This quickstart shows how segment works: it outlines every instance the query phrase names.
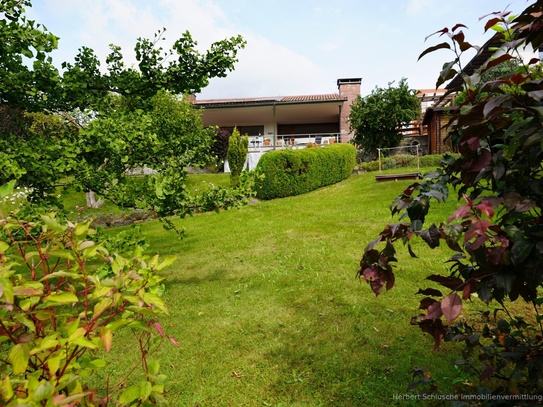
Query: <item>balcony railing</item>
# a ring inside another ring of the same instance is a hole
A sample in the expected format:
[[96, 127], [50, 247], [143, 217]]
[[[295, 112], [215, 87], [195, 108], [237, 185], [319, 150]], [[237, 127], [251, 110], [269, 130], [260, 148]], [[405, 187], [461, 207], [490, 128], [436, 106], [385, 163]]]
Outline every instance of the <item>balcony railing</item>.
[[249, 136], [249, 150], [259, 150], [289, 148], [302, 148], [306, 146], [310, 143], [313, 143], [319, 145], [326, 145], [339, 142], [340, 138], [340, 133], [308, 133], [306, 134], [282, 134], [275, 137], [259, 136]]

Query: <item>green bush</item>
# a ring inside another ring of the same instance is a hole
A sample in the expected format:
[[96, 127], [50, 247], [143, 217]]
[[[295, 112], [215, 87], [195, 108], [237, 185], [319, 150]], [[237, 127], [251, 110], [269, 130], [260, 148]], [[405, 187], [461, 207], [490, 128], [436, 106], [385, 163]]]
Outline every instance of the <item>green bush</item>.
[[344, 180], [350, 176], [356, 163], [356, 149], [351, 144], [335, 144], [326, 147], [295, 150], [276, 150], [263, 155], [257, 166], [257, 171], [264, 175], [263, 179], [258, 179], [255, 184], [258, 199], [271, 199], [296, 195], [308, 192]]
[[231, 175], [231, 181], [230, 183], [232, 187], [237, 187], [239, 184], [239, 179], [248, 154], [248, 136], [242, 136], [237, 128], [234, 128], [233, 132], [228, 141], [228, 145], [227, 158], [229, 163]]
[[[385, 170], [389, 169], [405, 167], [413, 167], [417, 166], [417, 157], [412, 155], [408, 155], [397, 155], [381, 159], [381, 169]], [[442, 159], [444, 155], [437, 154], [435, 155], [428, 155], [420, 156], [420, 167], [439, 167]], [[379, 169], [379, 161], [375, 160], [376, 161], [363, 162], [359, 164], [359, 168], [367, 172], [378, 171]], [[458, 156], [458, 154], [449, 153], [453, 157]]]
[[[423, 167], [439, 167], [442, 159], [443, 159], [443, 155], [436, 154], [438, 155], [429, 155], [421, 156], [420, 159], [420, 166]], [[448, 155], [449, 155], [455, 158], [455, 159], [459, 157], [459, 154], [455, 153], [448, 153]]]
[[[67, 406], [76, 404], [86, 406], [102, 405], [101, 400], [109, 400], [111, 405], [165, 405], [164, 390], [165, 377], [159, 374], [159, 362], [149, 357], [165, 334], [158, 318], [169, 313], [161, 296], [165, 289], [162, 276], [158, 273], [173, 262], [173, 257], [160, 262], [157, 254], [152, 257], [143, 254], [142, 242], [135, 229], [131, 235], [117, 236], [110, 242], [103, 236], [97, 238], [96, 231], [90, 228], [90, 219], [80, 224], [57, 219], [55, 212], [20, 219], [13, 213], [5, 218], [0, 211], [0, 317], [2, 332], [0, 343], [2, 387], [0, 391], [0, 400], [2, 406]], [[124, 335], [132, 334], [134, 351], [139, 352], [136, 364], [118, 380], [107, 381], [91, 388], [91, 376], [101, 369], [109, 370], [105, 356], [122, 330]], [[0, 197], [8, 189], [0, 187]], [[179, 346], [173, 337], [168, 337], [174, 345]], [[140, 376], [136, 373], [140, 365], [143, 370]], [[116, 251], [110, 253], [108, 246]]]

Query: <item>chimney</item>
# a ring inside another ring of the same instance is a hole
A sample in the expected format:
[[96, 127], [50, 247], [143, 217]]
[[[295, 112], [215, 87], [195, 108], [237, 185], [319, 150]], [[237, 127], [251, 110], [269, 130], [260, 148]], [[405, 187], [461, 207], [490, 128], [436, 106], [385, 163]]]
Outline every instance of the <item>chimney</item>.
[[350, 132], [348, 119], [351, 109], [351, 105], [360, 93], [362, 78], [345, 78], [343, 79], [338, 79], [337, 82], [339, 94], [340, 97], [346, 97], [347, 99], [340, 108], [340, 142], [345, 143], [349, 142], [353, 138], [353, 134]]

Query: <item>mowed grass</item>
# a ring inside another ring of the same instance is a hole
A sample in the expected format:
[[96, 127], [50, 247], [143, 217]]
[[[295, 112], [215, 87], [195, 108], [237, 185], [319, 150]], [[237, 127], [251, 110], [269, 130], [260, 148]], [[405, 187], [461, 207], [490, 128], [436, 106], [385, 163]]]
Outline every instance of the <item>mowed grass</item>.
[[[376, 297], [366, 283], [355, 278], [364, 247], [392, 220], [389, 209], [390, 202], [412, 181], [375, 183], [373, 173], [352, 176], [343, 182], [300, 196], [261, 202], [221, 213], [206, 213], [174, 222], [187, 231], [186, 237], [180, 240], [157, 222], [142, 224], [152, 253], [177, 256], [177, 262], [163, 273], [167, 277], [165, 298], [171, 315], [161, 321], [167, 334], [173, 335], [180, 344], [178, 348], [166, 342], [150, 357], [160, 360], [161, 372], [169, 377], [167, 397], [173, 406], [363, 406], [418, 405], [415, 401], [400, 400], [407, 392], [412, 368], [427, 367], [441, 392], [450, 393], [454, 382], [462, 378], [453, 367], [453, 361], [460, 358], [458, 348], [448, 342], [435, 354], [432, 338], [409, 324], [410, 317], [418, 314], [418, 289], [430, 285], [422, 280], [430, 273], [447, 273], [446, 261], [450, 253], [442, 247], [431, 251], [423, 243], [413, 246], [420, 258], [411, 259], [400, 243], [395, 288]], [[137, 362], [135, 346], [128, 335], [115, 336], [112, 352], [108, 356], [114, 377], [124, 377]], [[435, 205], [433, 219], [444, 220], [457, 206], [456, 196], [452, 196], [446, 204]], [[192, 182], [212, 182], [214, 175], [197, 175]], [[140, 380], [135, 376], [129, 384], [135, 384]]]

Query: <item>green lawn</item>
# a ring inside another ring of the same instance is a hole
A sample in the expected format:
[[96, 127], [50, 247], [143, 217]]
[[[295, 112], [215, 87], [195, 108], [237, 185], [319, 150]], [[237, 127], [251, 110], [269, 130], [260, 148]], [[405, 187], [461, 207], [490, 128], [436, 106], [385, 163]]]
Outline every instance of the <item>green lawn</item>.
[[[436, 356], [432, 339], [409, 323], [410, 316], [416, 315], [420, 297], [413, 294], [427, 284], [422, 280], [430, 272], [445, 272], [448, 253], [443, 249], [429, 250], [422, 243], [414, 247], [420, 259], [410, 259], [406, 248], [401, 246], [396, 288], [376, 298], [367, 284], [358, 280], [355, 275], [364, 248], [391, 219], [388, 205], [411, 181], [375, 183], [373, 173], [351, 176], [347, 181], [300, 196], [262, 202], [226, 212], [201, 214], [174, 222], [188, 231], [183, 240], [164, 230], [158, 222], [142, 224], [152, 252], [177, 256], [177, 262], [167, 270], [166, 297], [171, 315], [162, 325], [179, 341], [180, 347], [165, 343], [153, 357], [160, 361], [161, 371], [169, 377], [168, 398], [174, 406], [401, 406], [418, 404], [395, 399], [394, 395], [405, 395], [410, 379], [410, 369], [423, 366], [429, 369], [441, 392], [450, 393], [453, 381], [460, 379], [451, 364], [459, 355], [451, 344], [445, 344]], [[118, 337], [109, 356], [115, 375], [126, 375], [136, 353], [126, 337]], [[454, 196], [447, 204], [437, 206], [436, 220], [442, 220], [458, 206]], [[217, 175], [200, 175], [192, 179], [198, 184]]]

